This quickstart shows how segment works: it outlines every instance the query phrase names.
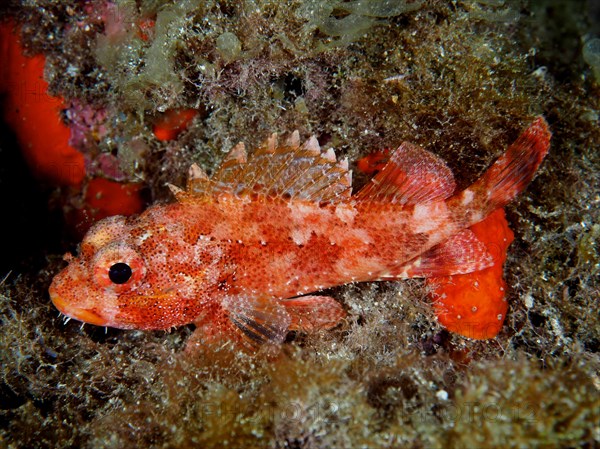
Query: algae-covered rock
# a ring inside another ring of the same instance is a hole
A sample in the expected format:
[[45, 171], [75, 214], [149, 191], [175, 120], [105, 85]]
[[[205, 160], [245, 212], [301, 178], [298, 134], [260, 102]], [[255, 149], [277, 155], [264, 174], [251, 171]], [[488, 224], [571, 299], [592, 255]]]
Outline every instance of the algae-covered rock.
[[591, 68], [597, 83], [600, 83], [600, 38], [594, 38], [590, 39], [584, 44], [582, 52], [583, 57], [586, 62]]
[[240, 41], [234, 33], [226, 32], [218, 37], [216, 41], [216, 46], [217, 50], [221, 56], [225, 61], [230, 62], [234, 61], [241, 53], [242, 45]]

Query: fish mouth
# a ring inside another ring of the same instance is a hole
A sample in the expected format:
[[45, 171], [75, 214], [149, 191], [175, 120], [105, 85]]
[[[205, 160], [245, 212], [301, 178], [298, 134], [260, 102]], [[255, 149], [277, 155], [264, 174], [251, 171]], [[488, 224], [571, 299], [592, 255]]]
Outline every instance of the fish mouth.
[[107, 326], [107, 321], [92, 309], [76, 308], [70, 307], [64, 299], [54, 293], [50, 292], [50, 296], [51, 300], [57, 309], [63, 314], [70, 318], [87, 323], [100, 326]]

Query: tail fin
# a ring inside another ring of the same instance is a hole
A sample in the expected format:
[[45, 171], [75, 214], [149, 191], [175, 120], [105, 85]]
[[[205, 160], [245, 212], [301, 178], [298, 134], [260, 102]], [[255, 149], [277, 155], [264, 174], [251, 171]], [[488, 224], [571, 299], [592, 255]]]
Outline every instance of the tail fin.
[[528, 127], [496, 162], [485, 172], [483, 176], [467, 189], [448, 200], [449, 204], [459, 209], [464, 209], [469, 225], [478, 222], [497, 209], [503, 207], [515, 198], [527, 185], [533, 178], [539, 166], [548, 152], [551, 136], [548, 125], [544, 118], [540, 116]]

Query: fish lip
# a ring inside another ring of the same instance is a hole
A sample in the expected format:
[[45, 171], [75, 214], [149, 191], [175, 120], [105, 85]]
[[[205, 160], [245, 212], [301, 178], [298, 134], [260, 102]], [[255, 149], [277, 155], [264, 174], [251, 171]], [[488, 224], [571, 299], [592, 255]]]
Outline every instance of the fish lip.
[[100, 326], [107, 326], [107, 321], [92, 309], [76, 308], [70, 308], [67, 302], [61, 297], [55, 293], [51, 292], [50, 295], [50, 299], [58, 310], [63, 314], [70, 318], [87, 323]]

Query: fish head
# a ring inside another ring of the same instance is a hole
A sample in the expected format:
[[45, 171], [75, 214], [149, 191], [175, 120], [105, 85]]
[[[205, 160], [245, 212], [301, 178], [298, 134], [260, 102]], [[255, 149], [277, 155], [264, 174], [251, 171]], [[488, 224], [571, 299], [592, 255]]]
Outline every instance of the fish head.
[[[49, 290], [50, 298], [58, 310], [66, 316], [89, 324], [127, 329], [164, 329], [189, 323], [199, 314], [198, 301], [192, 300], [194, 283], [183, 286], [173, 280], [173, 274], [166, 265], [157, 262], [155, 251], [149, 253], [147, 247], [141, 246], [134, 230], [139, 228], [134, 221], [121, 216], [114, 216], [100, 221], [89, 230], [81, 243], [78, 256], [67, 255], [68, 266], [55, 276]], [[169, 257], [162, 256], [163, 261]]]

